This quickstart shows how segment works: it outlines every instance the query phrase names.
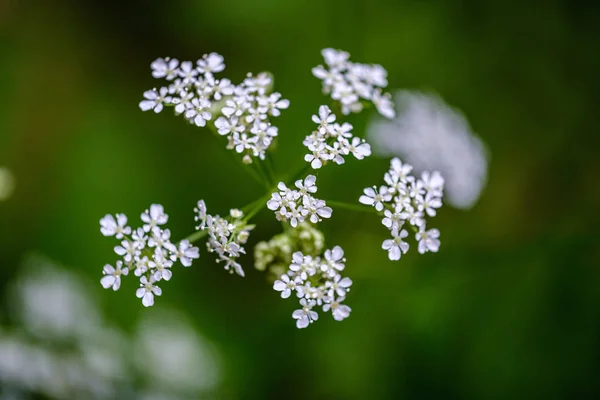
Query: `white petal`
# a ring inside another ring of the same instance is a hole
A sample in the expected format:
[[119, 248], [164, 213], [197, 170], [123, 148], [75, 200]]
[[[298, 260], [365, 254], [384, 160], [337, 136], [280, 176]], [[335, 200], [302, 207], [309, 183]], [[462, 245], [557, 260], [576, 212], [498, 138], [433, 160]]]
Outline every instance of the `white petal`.
[[115, 282], [116, 278], [112, 275], [106, 275], [102, 277], [100, 281], [101, 285], [106, 289], [110, 288]]

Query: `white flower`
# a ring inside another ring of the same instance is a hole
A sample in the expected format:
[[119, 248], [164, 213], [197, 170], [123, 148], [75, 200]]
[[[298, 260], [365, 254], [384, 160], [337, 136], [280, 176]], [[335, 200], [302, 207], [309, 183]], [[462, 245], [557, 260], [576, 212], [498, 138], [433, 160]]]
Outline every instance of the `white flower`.
[[173, 59], [167, 58], [166, 59], [158, 58], [151, 64], [152, 74], [153, 78], [166, 78], [167, 80], [171, 80], [177, 76], [178, 72], [178, 68], [179, 63], [177, 59]]
[[313, 114], [312, 119], [313, 122], [319, 125], [319, 127], [327, 131], [328, 126], [333, 123], [336, 119], [335, 114], [332, 114], [328, 106], [324, 105], [319, 106], [318, 116]]
[[200, 127], [204, 127], [207, 121], [212, 119], [212, 115], [209, 111], [211, 104], [208, 100], [204, 98], [200, 98], [196, 97], [191, 100], [191, 104], [190, 108], [186, 111], [185, 116], [189, 121]]
[[293, 263], [289, 266], [289, 270], [293, 272], [296, 275], [300, 277], [303, 281], [314, 275], [316, 271], [312, 257], [308, 256], [304, 256], [300, 251], [293, 253], [292, 258]]
[[177, 115], [182, 114], [187, 110], [192, 107], [192, 100], [195, 98], [193, 93], [186, 90], [179, 91], [179, 97], [173, 97], [172, 101], [175, 106], [175, 112]]
[[225, 69], [224, 58], [219, 54], [214, 52], [207, 55], [203, 56], [203, 58], [197, 61], [198, 71], [201, 73], [205, 73], [209, 72], [214, 73], [223, 71]]
[[334, 297], [335, 293], [339, 296], [345, 296], [349, 289], [352, 284], [352, 280], [347, 277], [342, 278], [340, 274], [335, 274], [332, 280], [326, 282], [326, 288], [328, 288], [328, 293], [327, 293], [329, 297]]
[[137, 289], [136, 294], [137, 297], [142, 299], [142, 304], [146, 307], [151, 307], [154, 303], [154, 295], [159, 296], [162, 294], [162, 290], [157, 286], [153, 284], [157, 281], [152, 277], [148, 280], [146, 276], [142, 276], [140, 279], [140, 288]]
[[344, 250], [339, 246], [335, 246], [333, 249], [325, 251], [324, 256], [326, 263], [323, 264], [321, 268], [324, 272], [328, 270], [333, 270], [342, 271], [345, 267]]
[[170, 269], [173, 264], [166, 256], [161, 248], [156, 248], [156, 249], [153, 255], [154, 267], [155, 271], [153, 276], [156, 281], [164, 280], [169, 281], [172, 276], [172, 272]]
[[332, 209], [326, 205], [325, 201], [316, 198], [311, 195], [317, 191], [316, 178], [314, 175], [309, 175], [303, 180], [296, 180], [295, 185], [299, 190], [288, 189], [283, 181], [278, 184], [278, 192], [272, 193], [271, 198], [267, 202], [267, 208], [274, 211], [277, 219], [283, 221], [289, 221], [292, 227], [296, 227], [307, 218], [313, 223], [318, 223], [324, 218], [330, 218], [332, 214]]
[[374, 206], [377, 211], [382, 211], [384, 207], [383, 203], [388, 202], [392, 199], [392, 195], [389, 192], [387, 187], [381, 185], [379, 192], [375, 186], [372, 188], [364, 188], [364, 195], [360, 195], [359, 202], [366, 205], [370, 205]]
[[322, 66], [318, 66], [312, 69], [313, 75], [322, 80], [323, 88], [323, 93], [331, 95], [332, 99], [340, 101], [343, 114], [356, 113], [364, 110], [362, 100], [372, 101], [379, 113], [388, 118], [394, 118], [394, 106], [390, 99], [390, 94], [382, 93], [381, 88], [387, 87], [387, 72], [381, 65], [368, 65], [350, 62], [348, 52], [331, 49], [323, 49], [322, 54], [329, 70]]
[[291, 278], [286, 274], [281, 276], [281, 280], [276, 280], [273, 286], [274, 290], [281, 292], [281, 297], [286, 298], [290, 297], [291, 293], [297, 290], [298, 285], [300, 285], [304, 282], [299, 277]]
[[185, 83], [191, 82], [195, 82], [196, 80], [196, 76], [198, 75], [198, 71], [194, 68], [193, 63], [189, 61], [185, 61], [181, 63], [180, 68], [178, 75], [182, 78]]
[[188, 267], [192, 265], [192, 260], [200, 258], [199, 249], [196, 247], [192, 246], [188, 240], [182, 240], [179, 245], [175, 253], [171, 254], [171, 260], [175, 261], [179, 260], [184, 267]]
[[[209, 239], [207, 243], [208, 252], [214, 252], [218, 255], [217, 263], [224, 261], [224, 269], [232, 273], [234, 272], [243, 277], [245, 275], [241, 265], [235, 260], [242, 254], [246, 254], [243, 245], [248, 239], [250, 230], [253, 229], [253, 225], [248, 225], [243, 219], [244, 214], [239, 210], [236, 209], [230, 210], [230, 215], [233, 221], [228, 221], [220, 216], [207, 214], [206, 206], [203, 200], [200, 200], [195, 211], [199, 214], [194, 218], [201, 223], [195, 229], [205, 229], [208, 231]], [[188, 244], [186, 240], [180, 244], [180, 250], [185, 249], [187, 258], [198, 258], [198, 251], [194, 248], [187, 249]], [[187, 261], [184, 257], [182, 264]]]
[[404, 229], [400, 230], [399, 232], [397, 228], [392, 230], [392, 235], [393, 239], [388, 239], [383, 241], [382, 248], [388, 251], [388, 256], [390, 260], [394, 261], [400, 259], [402, 253], [406, 253], [409, 248], [409, 244], [402, 240], [408, 236], [408, 232]]
[[316, 177], [313, 175], [309, 175], [304, 179], [304, 183], [302, 180], [297, 180], [294, 185], [298, 188], [300, 195], [304, 196], [305, 195], [316, 193], [317, 189], [316, 185]]
[[313, 143], [308, 146], [308, 149], [313, 153], [305, 155], [304, 160], [310, 163], [313, 169], [320, 169], [323, 165], [323, 161], [326, 161], [330, 159], [330, 156], [327, 151], [325, 143], [318, 142], [320, 143]]
[[311, 223], [317, 223], [323, 220], [321, 218], [330, 218], [332, 214], [332, 210], [330, 207], [326, 206], [326, 202], [324, 200], [316, 199], [310, 196], [305, 195], [303, 198], [303, 204], [305, 213], [309, 216]]
[[307, 301], [304, 297], [300, 301], [301, 309], [296, 310], [292, 313], [292, 317], [297, 320], [295, 325], [300, 329], [305, 328], [311, 323], [317, 320], [318, 316], [317, 312], [311, 310], [317, 303], [313, 300]]
[[168, 219], [168, 215], [165, 214], [163, 206], [159, 204], [152, 204], [149, 211], [147, 210], [141, 214], [141, 220], [145, 223], [143, 226], [143, 231], [148, 232], [153, 228], [160, 225], [167, 223]]
[[156, 89], [145, 91], [143, 95], [144, 95], [145, 100], [142, 100], [139, 104], [140, 109], [143, 111], [153, 110], [156, 113], [160, 113], [163, 109], [163, 103], [172, 103], [172, 97], [168, 95], [168, 87], [161, 87], [158, 92]]
[[381, 90], [378, 89], [373, 92], [372, 100], [378, 111], [381, 115], [389, 119], [393, 119], [395, 116], [394, 104], [391, 100], [391, 97], [389, 93], [382, 94]]
[[140, 254], [138, 247], [135, 242], [126, 239], [122, 241], [120, 246], [114, 246], [114, 250], [117, 255], [123, 256], [125, 262], [130, 263], [136, 256]]
[[328, 66], [333, 67], [343, 68], [349, 60], [350, 54], [347, 52], [330, 48], [326, 48], [321, 51], [321, 53], [325, 61]]
[[123, 268], [123, 264], [122, 261], [116, 261], [116, 268], [107, 263], [102, 270], [104, 275], [101, 279], [101, 284], [105, 289], [112, 288], [115, 292], [119, 289], [121, 282], [121, 275], [127, 276], [129, 271], [127, 267]]
[[348, 305], [340, 304], [345, 300], [345, 296], [341, 296], [328, 303], [324, 304], [323, 309], [324, 312], [331, 310], [334, 320], [338, 321], [342, 321], [346, 318], [348, 318], [352, 310]]
[[156, 247], [160, 248], [165, 247], [170, 244], [170, 238], [171, 234], [169, 229], [162, 230], [158, 227], [154, 227], [151, 232], [151, 235], [147, 243], [149, 247]]
[[101, 229], [101, 233], [105, 236], [114, 236], [118, 239], [122, 239], [125, 235], [129, 235], [131, 232], [131, 228], [125, 224], [127, 224], [127, 219], [126, 215], [122, 214], [116, 214], [116, 218], [109, 214], [108, 214], [100, 220]]
[[387, 228], [391, 230], [397, 229], [403, 225], [406, 218], [406, 214], [402, 212], [402, 206], [399, 204], [394, 212], [386, 209], [384, 212], [384, 217], [382, 220], [382, 224]]
[[419, 231], [416, 235], [416, 239], [419, 241], [418, 248], [419, 253], [423, 254], [426, 252], [437, 252], [439, 248], [440, 244], [439, 238], [440, 234], [439, 230], [435, 229], [431, 229], [427, 231], [423, 230]]
[[[118, 260], [115, 268], [108, 264], [104, 266], [101, 282], [103, 287], [116, 290], [120, 287], [121, 277], [128, 274], [130, 269], [134, 269], [134, 275], [140, 277], [141, 286], [136, 293], [146, 307], [153, 304], [155, 295], [160, 295], [160, 289], [153, 284], [162, 280], [169, 281], [172, 277], [172, 267], [174, 262], [178, 260], [185, 266], [191, 266], [192, 259], [199, 258], [198, 248], [191, 246], [188, 240], [182, 240], [177, 247], [170, 241], [171, 233], [169, 229], [162, 229], [158, 226], [164, 224], [169, 220], [162, 206], [154, 203], [148, 210], [141, 214], [141, 219], [144, 225], [136, 229], [132, 229], [126, 226], [127, 218], [124, 214], [117, 214], [116, 219], [110, 215], [106, 215], [101, 221], [101, 231], [103, 235], [121, 238], [120, 244], [114, 247], [115, 253], [123, 258]], [[203, 209], [204, 215], [206, 210], [203, 202], [199, 202], [198, 206]], [[198, 215], [199, 220], [203, 213], [197, 209]], [[207, 222], [203, 220], [203, 225]]]
[[357, 159], [361, 160], [366, 157], [371, 155], [371, 150], [370, 145], [363, 140], [357, 137], [353, 137], [351, 142], [348, 147], [349, 152], [353, 154]]

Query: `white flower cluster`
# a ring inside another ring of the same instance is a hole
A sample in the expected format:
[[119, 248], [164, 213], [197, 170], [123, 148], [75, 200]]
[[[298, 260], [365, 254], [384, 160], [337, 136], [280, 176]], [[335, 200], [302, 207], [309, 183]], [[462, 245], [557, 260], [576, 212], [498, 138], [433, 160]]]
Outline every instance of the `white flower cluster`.
[[115, 253], [123, 258], [116, 262], [115, 266], [108, 264], [104, 266], [101, 283], [104, 288], [118, 290], [121, 283], [121, 276], [126, 276], [132, 268], [136, 276], [140, 278], [140, 287], [136, 292], [136, 297], [141, 298], [144, 306], [148, 307], [154, 305], [154, 296], [160, 296], [163, 290], [155, 284], [162, 280], [168, 281], [172, 278], [171, 266], [178, 261], [185, 267], [191, 266], [193, 259], [199, 258], [199, 249], [191, 245], [188, 240], [182, 240], [178, 246], [169, 241], [171, 234], [169, 229], [163, 229], [159, 226], [166, 224], [168, 220], [168, 215], [164, 213], [163, 205], [154, 204], [140, 216], [144, 226], [133, 230], [127, 223], [127, 216], [123, 214], [112, 215], [108, 214], [100, 220], [101, 232], [104, 236], [114, 236], [122, 242], [114, 248]]
[[218, 133], [228, 139], [228, 148], [244, 154], [244, 161], [251, 164], [253, 156], [264, 160], [266, 150], [278, 133], [277, 127], [270, 125], [269, 116], [278, 117], [283, 109], [289, 108], [289, 101], [281, 98], [281, 93], [270, 93], [273, 85], [272, 77], [265, 72], [255, 76], [249, 75], [240, 85], [234, 85], [228, 78], [218, 79], [213, 74], [225, 70], [224, 58], [215, 52], [204, 56], [194, 64], [190, 61], [180, 62], [176, 59], [157, 59], [151, 65], [153, 77], [165, 79], [172, 82], [167, 86], [146, 91], [139, 105], [142, 111], [154, 110], [157, 114], [166, 106], [174, 106], [176, 115], [181, 115], [191, 123], [203, 127], [217, 115], [214, 126]]
[[243, 212], [237, 209], [230, 209], [230, 221], [217, 215], [213, 215], [207, 214], [207, 209], [204, 200], [198, 200], [197, 207], [193, 209], [197, 214], [194, 219], [201, 223], [195, 228], [198, 230], [207, 230], [209, 237], [207, 244], [208, 252], [215, 252], [218, 256], [217, 263], [222, 261], [225, 263], [224, 268], [231, 273], [234, 272], [243, 277], [245, 276], [244, 271], [236, 259], [246, 252], [243, 246], [248, 240], [250, 232], [254, 227], [253, 225], [248, 225], [243, 218], [244, 216]]
[[309, 175], [303, 180], [296, 180], [295, 185], [298, 190], [287, 188], [284, 182], [279, 182], [278, 186], [279, 192], [272, 193], [271, 199], [267, 201], [267, 206], [270, 210], [275, 211], [276, 218], [281, 221], [289, 221], [291, 226], [295, 228], [301, 223], [307, 220], [313, 223], [318, 223], [324, 218], [330, 218], [332, 214], [332, 209], [326, 206], [326, 202], [312, 196], [317, 190], [315, 175]]
[[352, 283], [350, 278], [341, 276], [340, 272], [344, 270], [345, 264], [344, 251], [340, 246], [336, 246], [332, 249], [325, 251], [323, 258], [306, 256], [301, 252], [295, 252], [292, 257], [292, 262], [287, 272], [274, 282], [273, 288], [281, 293], [281, 298], [289, 298], [294, 291], [299, 300], [301, 308], [293, 312], [292, 316], [296, 321], [297, 328], [305, 328], [311, 323], [318, 319], [318, 313], [312, 309], [317, 306], [322, 307], [323, 312], [331, 311], [334, 319], [339, 322], [350, 316], [351, 309], [349, 306], [342, 304]]
[[312, 69], [313, 75], [323, 81], [323, 92], [331, 95], [332, 99], [340, 102], [343, 115], [361, 112], [364, 106], [361, 100], [371, 101], [375, 106], [380, 114], [387, 118], [393, 118], [395, 114], [394, 106], [388, 93], [383, 93], [381, 89], [387, 87], [387, 71], [380, 65], [371, 65], [354, 63], [349, 60], [350, 54], [344, 51], [327, 48], [321, 51], [328, 69], [321, 65]]
[[310, 163], [313, 169], [320, 169], [329, 159], [339, 165], [344, 164], [345, 160], [344, 157], [351, 154], [356, 158], [360, 160], [371, 155], [371, 149], [369, 144], [363, 139], [353, 136], [351, 131], [353, 128], [351, 124], [347, 123], [340, 124], [335, 122], [336, 117], [327, 106], [323, 105], [319, 107], [318, 115], [313, 115], [312, 119], [319, 127], [309, 135], [305, 137], [303, 144], [308, 148], [311, 153], [305, 155], [305, 161]]
[[412, 170], [412, 166], [408, 164], [403, 164], [400, 159], [394, 158], [391, 162], [390, 170], [384, 175], [385, 185], [364, 189], [364, 193], [359, 199], [360, 203], [372, 206], [379, 212], [383, 211], [382, 224], [391, 231], [392, 239], [388, 239], [383, 242], [382, 248], [388, 251], [389, 260], [399, 260], [402, 254], [408, 252], [409, 244], [403, 240], [408, 236], [408, 231], [402, 228], [408, 223], [416, 233], [419, 253], [432, 252], [437, 252], [440, 245], [439, 237], [440, 233], [437, 229], [426, 230], [426, 216], [432, 217], [436, 215], [436, 210], [442, 206], [444, 180], [438, 172], [423, 172], [420, 179], [410, 174]]
[[392, 121], [379, 119], [371, 122], [368, 127], [368, 137], [373, 146], [373, 153], [380, 156], [399, 156], [419, 170], [439, 170], [445, 178], [445, 191], [447, 202], [456, 208], [467, 209], [475, 205], [487, 183], [489, 155], [483, 142], [472, 130], [467, 119], [460, 111], [449, 106], [437, 95], [412, 91], [402, 90], [395, 93], [394, 98], [398, 107], [398, 116]]

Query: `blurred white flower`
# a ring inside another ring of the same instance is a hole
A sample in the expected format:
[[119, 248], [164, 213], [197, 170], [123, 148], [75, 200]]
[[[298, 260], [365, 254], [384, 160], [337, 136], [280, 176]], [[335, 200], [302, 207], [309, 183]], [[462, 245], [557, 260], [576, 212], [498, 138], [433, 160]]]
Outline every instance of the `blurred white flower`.
[[428, 170], [438, 170], [444, 177], [445, 181], [446, 197], [449, 203], [457, 208], [466, 209], [471, 208], [477, 201], [487, 181], [488, 153], [482, 141], [474, 135], [465, 117], [458, 111], [452, 108], [436, 95], [402, 90], [395, 93], [395, 101], [398, 108], [397, 117], [391, 121], [380, 119], [372, 121], [368, 128], [368, 137], [374, 153], [380, 156], [400, 156], [419, 171]]
[[96, 325], [99, 318], [97, 310], [84, 285], [73, 275], [65, 271], [57, 269], [51, 264], [40, 257], [31, 257], [27, 261], [32, 272], [27, 274], [16, 283], [16, 296], [19, 301], [15, 305], [16, 311], [23, 324], [31, 334], [45, 339], [55, 337], [62, 338], [76, 336], [89, 325]]
[[13, 174], [8, 168], [4, 167], [0, 167], [0, 201], [8, 199], [12, 194], [14, 190], [15, 184], [15, 179]]
[[219, 361], [213, 348], [199, 336], [191, 325], [180, 315], [174, 312], [155, 314], [144, 314], [145, 319], [139, 324], [135, 340], [136, 365], [152, 385], [163, 388], [165, 386], [176, 389], [178, 392], [191, 394], [212, 389], [220, 382], [220, 370]]

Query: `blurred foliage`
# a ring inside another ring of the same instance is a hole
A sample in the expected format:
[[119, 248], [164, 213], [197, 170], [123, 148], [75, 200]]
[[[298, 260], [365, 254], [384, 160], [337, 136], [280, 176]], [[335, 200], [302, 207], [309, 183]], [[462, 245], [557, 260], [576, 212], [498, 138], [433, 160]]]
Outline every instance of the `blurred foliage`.
[[[23, 255], [33, 248], [97, 280], [105, 263], [114, 261], [112, 242], [98, 234], [98, 220], [106, 213], [124, 212], [134, 218], [153, 201], [164, 204], [175, 237], [185, 237], [193, 228], [192, 209], [197, 199], [205, 198], [209, 208], [222, 214], [263, 194], [210, 132], [187, 125], [167, 112], [158, 115], [141, 113], [137, 106], [143, 91], [154, 85], [148, 64], [160, 55], [194, 60], [213, 50], [226, 56], [226, 75], [236, 83], [248, 72], [272, 71], [278, 91], [291, 101], [291, 108], [276, 121], [281, 131], [274, 162], [283, 176], [303, 163], [300, 141], [312, 128], [310, 117], [324, 100], [309, 68], [321, 62], [320, 49], [331, 46], [348, 50], [356, 61], [380, 63], [388, 69], [391, 88], [433, 89], [464, 113], [491, 151], [490, 182], [478, 205], [468, 213], [445, 207], [434, 222], [443, 234], [440, 254], [409, 255], [394, 264], [379, 247], [387, 232], [372, 215], [340, 210], [323, 226], [328, 246], [338, 244], [346, 249], [347, 271], [355, 283], [348, 299], [353, 316], [342, 324], [325, 318], [307, 330], [297, 331], [291, 318], [293, 303], [281, 301], [247, 256], [245, 280], [225, 273], [205, 251], [193, 268], [178, 271], [153, 309], [144, 309], [134, 295], [135, 279], [127, 279], [118, 293], [104, 293], [96, 286], [107, 314], [126, 330], [144, 313], [158, 313], [163, 305], [184, 311], [222, 354], [224, 378], [218, 398], [600, 398], [600, 283], [598, 233], [599, 214], [597, 109], [600, 62], [600, 6], [584, 1], [392, 1], [242, 0], [149, 2], [7, 1], [0, 3], [0, 87], [0, 164], [9, 167], [17, 178], [14, 196], [0, 205], [2, 270], [0, 292], [16, 273]], [[372, 158], [320, 171], [320, 194], [326, 199], [355, 201], [363, 187], [379, 182], [389, 161]], [[261, 213], [250, 241], [266, 240], [281, 230], [271, 214]], [[365, 126], [365, 116], [351, 118], [357, 133]], [[1, 323], [12, 323], [2, 312]]]

